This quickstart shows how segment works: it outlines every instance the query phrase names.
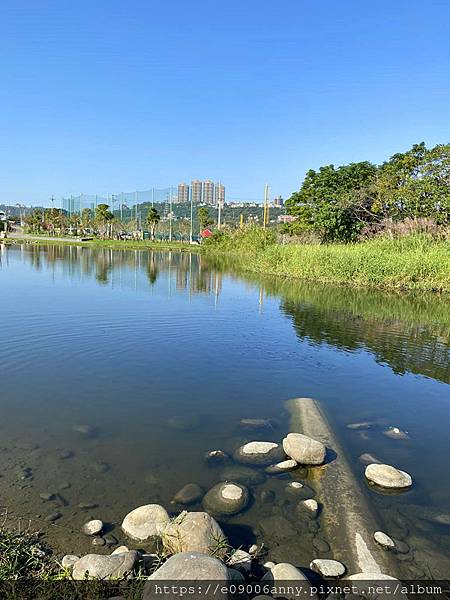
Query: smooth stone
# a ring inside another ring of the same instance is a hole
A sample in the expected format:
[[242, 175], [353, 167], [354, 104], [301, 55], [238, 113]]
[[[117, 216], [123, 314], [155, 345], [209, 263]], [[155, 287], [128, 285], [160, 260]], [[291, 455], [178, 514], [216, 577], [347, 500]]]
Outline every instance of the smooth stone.
[[128, 552], [129, 552], [129, 548], [127, 546], [123, 545], [121, 545], [112, 552], [111, 555], [122, 554]]
[[139, 557], [139, 553], [135, 551], [114, 555], [106, 555], [88, 554], [75, 563], [73, 567], [72, 577], [76, 580], [83, 580], [87, 571], [89, 578], [104, 579], [119, 579], [131, 573], [135, 564]]
[[405, 542], [400, 540], [394, 539], [395, 549], [396, 552], [400, 554], [407, 554], [410, 552], [410, 548], [408, 544]]
[[253, 557], [252, 557], [251, 553], [238, 549], [233, 553], [228, 561], [228, 565], [236, 569], [241, 570], [245, 572], [250, 572], [252, 564]]
[[390, 438], [391, 439], [396, 439], [403, 440], [408, 439], [409, 436], [408, 436], [407, 432], [403, 431], [396, 427], [389, 427], [387, 430], [383, 431], [383, 435]]
[[324, 444], [305, 435], [297, 433], [289, 433], [283, 440], [283, 448], [286, 454], [300, 464], [305, 465], [320, 465], [324, 463], [326, 455], [326, 448]]
[[199, 425], [200, 421], [198, 417], [194, 415], [179, 415], [173, 417], [168, 420], [168, 425], [172, 428], [181, 431], [187, 431], [195, 428]]
[[96, 535], [100, 533], [104, 526], [102, 521], [98, 519], [94, 519], [84, 524], [82, 528], [82, 532], [87, 535]]
[[38, 496], [44, 501], [52, 501], [55, 497], [55, 495], [51, 493], [42, 493]]
[[249, 551], [248, 551], [250, 555], [256, 555], [258, 552], [258, 546], [255, 544], [254, 544], [249, 547]]
[[104, 537], [105, 541], [108, 546], [113, 546], [117, 544], [118, 544], [118, 539], [114, 536], [115, 535], [109, 534], [105, 536]]
[[409, 474], [390, 465], [382, 464], [371, 464], [366, 467], [365, 474], [366, 478], [371, 482], [385, 488], [392, 488], [396, 489], [407, 488], [412, 485], [412, 479]]
[[189, 483], [179, 490], [174, 497], [174, 501], [179, 504], [188, 505], [195, 503], [201, 500], [204, 494], [203, 490], [198, 484], [194, 483]]
[[328, 543], [322, 538], [318, 537], [314, 537], [312, 542], [313, 546], [318, 552], [322, 553], [326, 553], [330, 551], [330, 547]]
[[86, 509], [93, 509], [99, 506], [97, 504], [93, 502], [81, 502], [77, 504], [78, 508], [85, 510]]
[[291, 537], [293, 533], [293, 524], [284, 517], [284, 516], [277, 514], [271, 516], [262, 518], [259, 523], [259, 526], [263, 534], [264, 538], [271, 539], [275, 538], [276, 541]]
[[78, 425], [74, 425], [72, 428], [73, 431], [80, 434], [84, 436], [90, 437], [94, 436], [96, 432], [95, 428], [89, 425], [85, 424], [80, 424]]
[[56, 512], [52, 513], [46, 517], [45, 516], [45, 521], [53, 523], [54, 522], [62, 517], [62, 514], [59, 512]]
[[246, 418], [240, 420], [240, 427], [246, 430], [256, 430], [270, 428], [272, 427], [272, 423], [270, 419]]
[[[180, 581], [184, 580], [191, 581], [219, 581], [228, 582], [228, 576], [227, 567], [219, 560], [211, 556], [198, 552], [181, 552], [171, 557], [158, 569], [149, 577], [149, 581]], [[152, 585], [147, 583], [144, 589], [143, 600], [152, 600], [154, 597], [154, 589]]]
[[387, 549], [390, 549], [395, 547], [395, 543], [392, 538], [383, 532], [377, 530], [374, 534], [374, 538], [376, 542], [382, 546]]
[[268, 570], [271, 570], [274, 566], [275, 568], [275, 563], [271, 561], [268, 561], [264, 563], [263, 566], [265, 568]]
[[444, 513], [442, 514], [438, 514], [430, 518], [430, 522], [435, 523], [441, 525], [450, 526], [450, 514], [446, 514]]
[[239, 462], [247, 464], [252, 464], [262, 466], [267, 466], [275, 462], [283, 461], [284, 457], [284, 453], [282, 447], [278, 444], [274, 442], [262, 441], [253, 441], [245, 444], [236, 450], [233, 457]]
[[296, 469], [298, 464], [294, 459], [289, 459], [266, 467], [265, 471], [269, 474], [278, 474], [287, 472]]
[[236, 466], [231, 466], [224, 470], [220, 477], [221, 481], [231, 481], [250, 486], [258, 485], [264, 482], [266, 478], [263, 472], [245, 466], [235, 465]]
[[153, 538], [159, 538], [170, 519], [166, 510], [161, 506], [157, 504], [149, 504], [138, 507], [126, 515], [122, 523], [122, 529], [126, 535], [135, 540], [140, 541], [144, 541]]
[[221, 450], [214, 450], [208, 451], [205, 455], [205, 460], [208, 464], [212, 466], [221, 465], [229, 461], [230, 457], [228, 454]]
[[94, 537], [91, 542], [93, 546], [98, 546], [96, 547], [105, 546], [106, 544], [106, 542], [104, 538], [100, 537]]
[[366, 430], [370, 428], [371, 428], [372, 424], [371, 422], [361, 422], [357, 423], [351, 423], [347, 425], [347, 428], [353, 430]]
[[59, 458], [64, 460], [67, 459], [71, 458], [75, 455], [74, 454], [71, 450], [67, 449], [63, 450], [59, 453]]
[[241, 484], [226, 482], [222, 482], [217, 484], [207, 492], [203, 499], [203, 505], [205, 509], [213, 514], [224, 515], [233, 515], [238, 513], [245, 509], [249, 502], [250, 496], [248, 489]]
[[[265, 573], [261, 579], [261, 583], [274, 583], [273, 595], [276, 599], [278, 597], [287, 598], [290, 600], [298, 600], [298, 594], [297, 596], [294, 589], [291, 594], [289, 589], [285, 589], [286, 582], [293, 581], [299, 582], [302, 587], [302, 594], [307, 594], [308, 598], [316, 598], [317, 596], [311, 593], [313, 591], [304, 589], [309, 585], [309, 581], [303, 573], [293, 565], [289, 563], [278, 563]], [[277, 588], [279, 585], [279, 590], [277, 593]]]
[[316, 500], [312, 499], [308, 499], [300, 502], [297, 506], [298, 510], [303, 511], [307, 511], [311, 517], [312, 518], [316, 518], [318, 514], [319, 510], [319, 506]]
[[199, 552], [203, 554], [215, 555], [221, 558], [225, 556], [227, 548], [227, 539], [222, 530], [214, 518], [205, 512], [190, 512], [184, 511], [167, 524], [162, 534], [163, 546], [168, 553], [173, 554], [184, 552]]
[[102, 474], [108, 472], [110, 469], [110, 465], [104, 462], [93, 462], [89, 467], [97, 473]]
[[375, 464], [382, 464], [382, 462], [371, 454], [369, 453], [364, 453], [359, 456], [359, 461], [367, 465], [372, 463]]
[[329, 559], [314, 559], [310, 564], [310, 568], [324, 577], [340, 577], [345, 574], [346, 568], [341, 562], [335, 560]]
[[245, 577], [242, 572], [234, 568], [229, 567], [227, 570], [228, 574], [228, 578], [230, 582], [232, 582], [236, 584], [241, 584], [245, 583]]
[[67, 569], [71, 569], [76, 562], [80, 559], [80, 557], [75, 555], [64, 555], [61, 561], [62, 568], [63, 567]]

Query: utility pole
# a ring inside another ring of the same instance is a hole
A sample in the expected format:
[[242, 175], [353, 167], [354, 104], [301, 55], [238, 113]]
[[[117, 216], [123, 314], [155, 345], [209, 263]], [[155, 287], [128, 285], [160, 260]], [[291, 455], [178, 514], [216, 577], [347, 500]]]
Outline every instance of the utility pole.
[[153, 208], [154, 206], [154, 191], [155, 191], [153, 187], [152, 189], [152, 199], [151, 204]]
[[172, 186], [170, 189], [169, 195], [170, 193], [169, 200], [169, 240], [171, 243], [172, 239]]
[[192, 189], [190, 189], [190, 242], [192, 245], [193, 241], [193, 202]]
[[220, 198], [218, 200], [218, 223], [217, 225], [219, 230], [221, 227], [221, 216], [222, 204]]

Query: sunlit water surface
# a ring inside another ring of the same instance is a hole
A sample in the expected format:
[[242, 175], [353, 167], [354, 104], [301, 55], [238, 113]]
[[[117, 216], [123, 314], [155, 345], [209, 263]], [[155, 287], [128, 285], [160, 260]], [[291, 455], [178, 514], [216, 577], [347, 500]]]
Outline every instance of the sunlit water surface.
[[[450, 576], [450, 525], [435, 516], [450, 515], [449, 425], [450, 420], [449, 307], [444, 298], [397, 296], [240, 276], [195, 254], [127, 252], [68, 247], [2, 246], [0, 274], [0, 507], [13, 519], [21, 517], [46, 530], [56, 547], [67, 552], [89, 552], [91, 541], [78, 532], [89, 516], [102, 518], [118, 541], [123, 539], [119, 525], [125, 514], [142, 503], [159, 502], [174, 514], [183, 508], [172, 503], [174, 495], [185, 483], [196, 482], [206, 490], [221, 479], [225, 467], [209, 467], [204, 460], [205, 452], [219, 448], [231, 454], [239, 445], [254, 438], [280, 441], [289, 428], [285, 400], [304, 396], [319, 399], [341, 440], [362, 487], [366, 488], [359, 456], [366, 451], [413, 474], [413, 490], [396, 496], [382, 496], [371, 490], [367, 493], [386, 531], [403, 539], [411, 550], [397, 559], [410, 567], [411, 576], [429, 576]], [[250, 485], [253, 500], [249, 510], [221, 522], [233, 544], [264, 543], [269, 559], [307, 565], [316, 555], [332, 557], [333, 552], [316, 551], [312, 541], [319, 537], [334, 546], [318, 526], [300, 526], [285, 484], [306, 475], [297, 472]], [[239, 426], [241, 418], [272, 418], [270, 430], [250, 433]], [[382, 433], [390, 425], [408, 432], [407, 440], [391, 440]], [[348, 430], [347, 423], [369, 420], [375, 424], [367, 431]], [[98, 504], [95, 509], [79, 509], [79, 502]], [[93, 429], [89, 436], [77, 431], [81, 424]], [[46, 502], [39, 495], [56, 493], [56, 500]], [[51, 524], [44, 519], [57, 511], [61, 516]]]

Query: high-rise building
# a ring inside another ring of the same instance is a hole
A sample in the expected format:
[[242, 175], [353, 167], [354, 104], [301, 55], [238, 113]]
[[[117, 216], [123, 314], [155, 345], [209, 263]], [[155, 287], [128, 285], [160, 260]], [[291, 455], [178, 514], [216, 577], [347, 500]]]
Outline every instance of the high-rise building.
[[277, 208], [282, 208], [284, 205], [284, 201], [281, 195], [280, 195], [274, 199], [273, 202], [273, 206]]
[[202, 203], [203, 199], [203, 186], [202, 181], [198, 180], [193, 180], [191, 183], [191, 198], [193, 203], [198, 204]]
[[223, 207], [225, 202], [225, 187], [224, 185], [220, 183], [216, 183], [215, 186], [214, 203], [216, 207], [220, 207], [219, 206]]
[[210, 180], [205, 180], [203, 183], [203, 203], [206, 204], [210, 205], [214, 205], [214, 183]]
[[177, 197], [178, 203], [185, 203], [189, 202], [189, 185], [185, 183], [180, 183], [178, 186], [178, 193]]

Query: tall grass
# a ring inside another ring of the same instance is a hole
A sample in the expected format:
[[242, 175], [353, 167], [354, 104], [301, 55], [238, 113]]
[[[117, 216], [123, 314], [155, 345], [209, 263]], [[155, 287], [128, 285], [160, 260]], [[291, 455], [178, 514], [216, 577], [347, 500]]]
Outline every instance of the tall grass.
[[252, 228], [223, 233], [203, 246], [205, 253], [225, 253], [235, 257], [242, 269], [260, 273], [292, 277], [324, 283], [343, 283], [355, 286], [375, 287], [387, 289], [410, 289], [431, 291], [450, 292], [450, 240], [437, 240], [427, 234], [416, 234], [397, 239], [376, 238], [368, 241], [350, 244], [306, 245], [281, 245], [276, 243], [274, 235], [268, 231]]

